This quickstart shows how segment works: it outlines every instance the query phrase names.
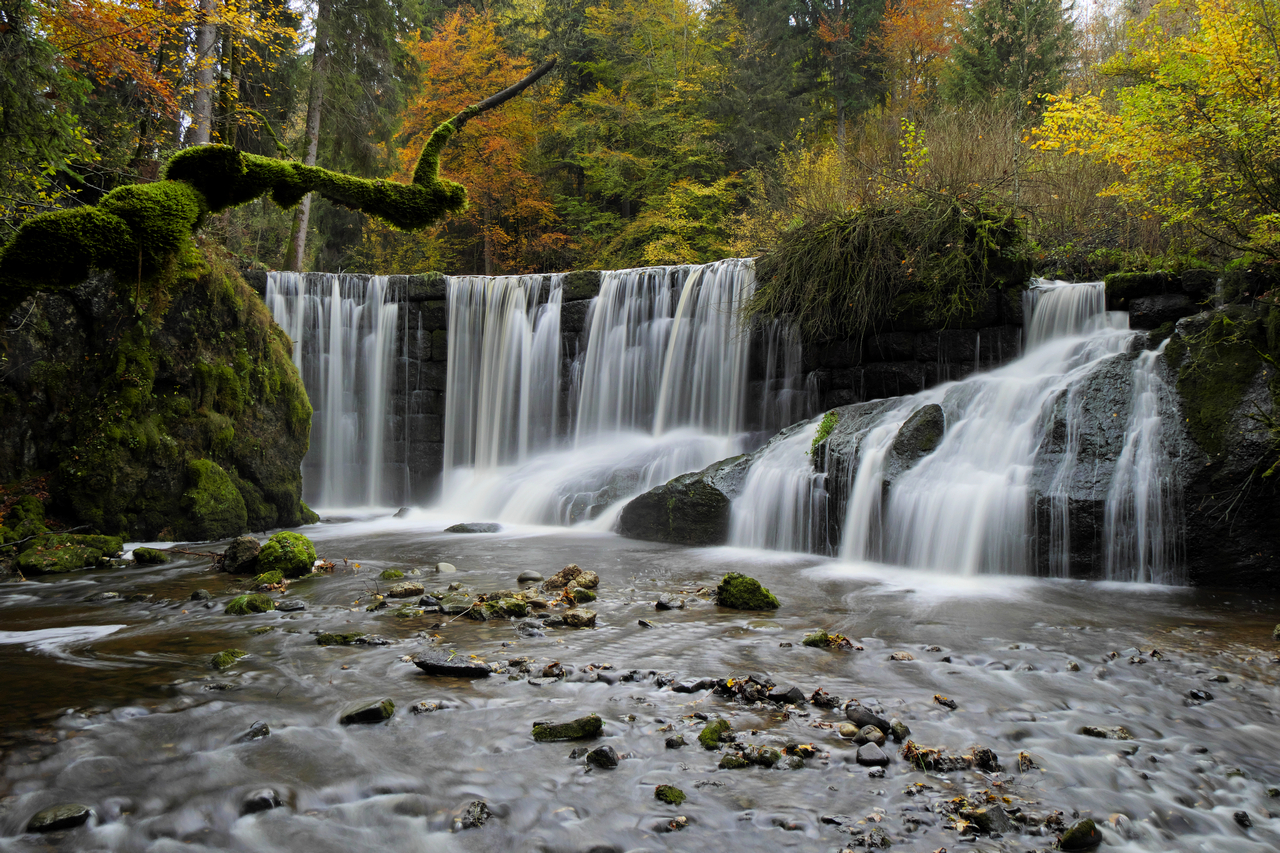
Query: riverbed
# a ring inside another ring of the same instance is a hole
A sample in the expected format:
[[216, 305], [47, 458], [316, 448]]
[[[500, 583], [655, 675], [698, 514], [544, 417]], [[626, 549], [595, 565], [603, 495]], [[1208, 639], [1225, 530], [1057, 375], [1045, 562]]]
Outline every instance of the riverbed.
[[[839, 850], [884, 839], [902, 851], [1050, 849], [1061, 827], [1088, 816], [1100, 826], [1107, 851], [1272, 851], [1280, 848], [1280, 702], [1276, 598], [1200, 589], [936, 574], [794, 554], [725, 548], [695, 549], [631, 541], [597, 530], [508, 526], [497, 534], [446, 534], [457, 518], [415, 510], [406, 516], [334, 519], [305, 530], [334, 569], [272, 596], [306, 608], [239, 617], [223, 613], [234, 580], [194, 553], [156, 567], [131, 566], [0, 585], [0, 851], [72, 850], [419, 851]], [[431, 614], [401, 619], [393, 608], [366, 610], [389, 585], [378, 574], [396, 568], [432, 591], [456, 582], [479, 593], [512, 588], [525, 569], [549, 577], [568, 563], [599, 573], [596, 628], [579, 629]], [[978, 745], [995, 751], [1002, 768], [931, 771], [909, 762], [891, 739], [884, 771], [856, 763], [857, 746], [840, 734], [846, 700], [908, 725], [912, 743], [960, 757]], [[812, 696], [820, 687], [841, 705], [745, 703], [711, 690], [675, 691], [682, 682], [750, 676]], [[770, 768], [719, 769], [730, 744], [703, 750], [696, 735], [717, 717], [730, 721], [738, 745], [772, 746], [794, 754]], [[755, 576], [783, 602], [775, 613], [750, 613], [717, 607], [710, 592], [728, 570]], [[487, 679], [426, 676], [407, 657], [430, 648], [504, 665]], [[536, 742], [531, 726], [595, 713], [604, 720], [602, 736], [582, 742]], [[33, 814], [62, 802], [87, 805], [94, 816], [79, 828], [42, 835], [23, 833]], [[999, 804], [1015, 821], [1000, 837], [978, 833], [953, 811], [960, 796], [970, 806]], [[355, 702], [385, 698], [398, 709], [387, 723], [343, 726], [338, 716]], [[365, 632], [386, 645], [319, 646], [316, 632]], [[848, 636], [852, 650], [805, 647], [802, 638], [818, 628]], [[571, 753], [605, 744], [622, 756], [615, 769], [594, 766]], [[655, 785], [674, 784], [688, 796], [680, 807], [655, 800]], [[225, 671], [212, 669], [211, 656], [232, 647], [249, 653]], [[1126, 729], [1131, 741], [1087, 736], [1083, 728]], [[491, 817], [465, 829], [467, 807], [482, 801]], [[226, 542], [183, 545], [187, 551], [219, 551]], [[280, 805], [252, 812], [266, 790]], [[212, 592], [211, 606], [190, 597], [198, 588]], [[245, 738], [257, 722], [271, 734]], [[565, 676], [541, 677], [556, 662]], [[436, 575], [440, 561], [458, 570]]]

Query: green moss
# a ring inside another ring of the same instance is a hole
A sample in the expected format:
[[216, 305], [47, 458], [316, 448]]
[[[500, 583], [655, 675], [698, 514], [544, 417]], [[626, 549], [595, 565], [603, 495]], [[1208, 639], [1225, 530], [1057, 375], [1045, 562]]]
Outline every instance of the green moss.
[[37, 546], [26, 549], [18, 556], [16, 567], [25, 574], [56, 574], [76, 571], [97, 566], [104, 558], [103, 552], [98, 549], [76, 544], [65, 544], [50, 546]]
[[741, 755], [737, 753], [726, 753], [721, 759], [718, 765], [719, 769], [739, 769], [749, 767], [751, 763]]
[[[300, 503], [301, 524], [306, 525], [314, 524], [320, 522], [320, 516], [304, 503]], [[307, 416], [309, 422], [310, 413]]]
[[834, 410], [830, 410], [824, 415], [812, 442], [811, 447], [811, 452], [817, 449], [819, 445], [826, 441], [838, 423], [839, 419], [839, 414]]
[[166, 552], [161, 550], [142, 547], [144, 548], [136, 548], [133, 552], [133, 556], [136, 563], [147, 565], [156, 565], [168, 563], [171, 559]]
[[240, 595], [229, 602], [224, 612], [230, 615], [250, 615], [256, 613], [261, 613], [275, 610], [275, 602], [267, 595], [263, 594]]
[[211, 460], [199, 459], [189, 462], [187, 474], [191, 485], [182, 496], [182, 508], [185, 514], [181, 527], [190, 538], [207, 539], [229, 538], [243, 533], [247, 528], [247, 512], [243, 498], [225, 471]]
[[270, 571], [257, 575], [249, 584], [254, 587], [270, 585], [277, 585], [283, 583], [284, 578], [280, 571]]
[[731, 725], [727, 720], [717, 719], [707, 723], [698, 736], [698, 741], [705, 749], [710, 750], [718, 749], [721, 741], [721, 736], [731, 730]]
[[14, 521], [29, 521], [44, 522], [45, 518], [44, 504], [32, 495], [24, 495], [9, 509], [9, 516]]
[[539, 723], [534, 725], [532, 731], [534, 739], [540, 742], [587, 739], [599, 736], [603, 729], [602, 719], [596, 713], [565, 723]]
[[347, 645], [355, 645], [367, 635], [361, 632], [338, 633], [332, 632], [326, 632], [317, 635], [317, 645], [324, 646]]
[[1141, 297], [1162, 294], [1178, 286], [1178, 277], [1172, 273], [1163, 271], [1153, 272], [1117, 272], [1105, 276], [1104, 281], [1107, 307], [1113, 310], [1124, 308], [1130, 300]]
[[685, 793], [677, 787], [671, 785], [663, 784], [655, 787], [654, 793], [655, 799], [673, 806], [679, 806], [683, 804], [687, 798]]
[[571, 594], [573, 601], [577, 604], [584, 604], [597, 600], [597, 595], [590, 590], [579, 587], [572, 589]]
[[716, 602], [721, 606], [743, 610], [753, 610], [760, 611], [777, 609], [780, 605], [779, 600], [756, 580], [739, 573], [733, 572], [725, 575], [716, 590]]
[[211, 662], [211, 666], [215, 669], [220, 670], [224, 670], [232, 666], [241, 658], [247, 656], [248, 652], [237, 649], [227, 649], [213, 656]]
[[283, 531], [273, 535], [262, 547], [258, 556], [259, 566], [265, 571], [279, 571], [286, 577], [298, 577], [311, 572], [316, 559], [316, 553], [313, 545], [308, 538], [300, 534], [288, 531]]
[[405, 576], [403, 572], [393, 569], [389, 569], [381, 572], [379, 576], [381, 580], [384, 580], [388, 581], [401, 579]]

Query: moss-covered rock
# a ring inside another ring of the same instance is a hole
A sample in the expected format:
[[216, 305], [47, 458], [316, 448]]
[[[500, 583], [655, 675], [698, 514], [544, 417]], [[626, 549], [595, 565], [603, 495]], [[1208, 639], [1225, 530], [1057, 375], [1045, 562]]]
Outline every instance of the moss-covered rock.
[[597, 714], [592, 714], [564, 723], [553, 723], [549, 722], [535, 723], [532, 730], [533, 738], [540, 742], [587, 739], [599, 736], [603, 729], [603, 721]]
[[398, 570], [392, 569], [388, 569], [381, 572], [379, 576], [381, 580], [387, 581], [398, 580], [405, 577], [404, 573]]
[[17, 568], [25, 574], [55, 574], [71, 572], [94, 567], [102, 563], [104, 559], [103, 551], [80, 545], [67, 544], [49, 547], [32, 547], [22, 552], [16, 562]]
[[394, 716], [396, 708], [394, 701], [388, 697], [374, 701], [354, 703], [342, 711], [339, 716], [339, 721], [342, 725], [365, 724], [374, 724], [383, 722], [390, 719]]
[[1151, 272], [1119, 272], [1108, 274], [1104, 279], [1107, 308], [1111, 310], [1125, 310], [1132, 299], [1181, 291], [1181, 283], [1178, 275], [1168, 271], [1155, 271]]
[[778, 599], [755, 579], [740, 573], [733, 572], [725, 574], [716, 590], [716, 604], [735, 609], [761, 611], [777, 609], [780, 605]]
[[275, 610], [275, 602], [266, 594], [252, 594], [235, 597], [229, 602], [224, 612], [231, 615], [247, 615]]
[[619, 530], [622, 535], [638, 539], [696, 546], [720, 545], [728, 539], [731, 500], [719, 489], [694, 474], [686, 474], [635, 498], [624, 507], [619, 517]]
[[1101, 833], [1092, 819], [1085, 818], [1077, 821], [1067, 828], [1059, 839], [1058, 846], [1061, 851], [1084, 851], [1091, 850], [1099, 846], [1103, 839]]
[[675, 786], [666, 784], [662, 784], [655, 787], [654, 793], [655, 799], [670, 805], [678, 806], [684, 803], [687, 798], [685, 792]]
[[721, 757], [718, 766], [721, 769], [739, 769], [751, 766], [751, 763], [743, 755], [736, 753], [727, 753]]
[[134, 549], [133, 553], [133, 557], [136, 563], [144, 565], [156, 565], [165, 564], [170, 561], [169, 555], [164, 551], [157, 549], [142, 547]]
[[731, 731], [731, 725], [727, 720], [717, 719], [707, 723], [698, 736], [698, 741], [705, 749], [710, 750], [718, 749], [721, 741], [721, 736]]
[[218, 539], [236, 535], [245, 530], [248, 518], [244, 499], [226, 472], [212, 460], [198, 459], [189, 462], [187, 473], [191, 485], [183, 494], [181, 504], [185, 520], [184, 527], [198, 539]]
[[316, 559], [316, 553], [313, 545], [307, 537], [290, 531], [283, 531], [273, 535], [262, 546], [258, 556], [258, 566], [263, 572], [278, 571], [285, 577], [298, 577], [311, 572]]
[[352, 645], [358, 645], [367, 635], [362, 632], [337, 633], [335, 632], [325, 632], [317, 635], [316, 644], [321, 646]]
[[242, 650], [233, 648], [225, 650], [212, 657], [211, 665], [214, 669], [223, 670], [228, 668], [233, 665], [241, 658], [245, 657], [248, 653]]
[[240, 536], [228, 545], [223, 555], [222, 566], [223, 570], [233, 574], [247, 574], [256, 570], [258, 558], [261, 546], [257, 539], [251, 536]]
[[69, 524], [144, 540], [198, 539], [301, 523], [301, 459], [307, 448], [311, 409], [291, 356], [292, 346], [256, 293], [249, 289], [225, 258], [186, 247], [168, 262], [161, 281], [137, 283], [137, 253], [124, 284], [104, 274], [70, 290], [39, 294], [22, 313], [29, 320], [4, 338], [11, 365], [0, 381], [0, 482], [47, 475], [50, 511]]
[[280, 571], [276, 570], [259, 574], [250, 582], [252, 586], [271, 586], [280, 584], [284, 582], [284, 576]]

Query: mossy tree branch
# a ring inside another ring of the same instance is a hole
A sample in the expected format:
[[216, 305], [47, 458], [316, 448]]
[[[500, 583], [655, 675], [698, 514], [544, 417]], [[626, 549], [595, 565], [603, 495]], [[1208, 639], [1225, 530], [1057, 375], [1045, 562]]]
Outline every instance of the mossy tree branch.
[[411, 184], [358, 178], [322, 168], [245, 153], [228, 146], [210, 145], [188, 148], [170, 159], [162, 181], [121, 187], [111, 192], [97, 205], [40, 214], [26, 221], [0, 252], [0, 317], [6, 317], [31, 293], [69, 288], [86, 279], [91, 268], [110, 269], [123, 281], [152, 280], [162, 273], [210, 213], [216, 213], [267, 195], [283, 208], [295, 207], [307, 193], [316, 192], [335, 203], [365, 213], [406, 231], [424, 228], [467, 207], [466, 188], [439, 176], [439, 158], [449, 139], [471, 118], [497, 107], [524, 91], [555, 66], [553, 58], [507, 89], [469, 107], [436, 128], [422, 152]]

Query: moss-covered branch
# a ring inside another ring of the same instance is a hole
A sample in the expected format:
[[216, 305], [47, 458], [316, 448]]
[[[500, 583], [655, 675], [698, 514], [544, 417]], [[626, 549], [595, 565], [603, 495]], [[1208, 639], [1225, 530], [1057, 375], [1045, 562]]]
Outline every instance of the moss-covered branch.
[[41, 214], [26, 221], [0, 252], [0, 318], [5, 317], [32, 292], [70, 288], [87, 277], [91, 268], [110, 269], [123, 281], [150, 281], [163, 273], [207, 216], [267, 195], [283, 208], [293, 207], [312, 191], [337, 204], [363, 212], [404, 230], [422, 229], [467, 206], [466, 188], [439, 176], [439, 160], [445, 144], [470, 119], [515, 97], [551, 70], [554, 59], [540, 66], [512, 87], [465, 109], [436, 128], [423, 150], [410, 184], [359, 178], [292, 161], [277, 160], [218, 145], [189, 148], [171, 158], [162, 181], [117, 188], [96, 205]]

